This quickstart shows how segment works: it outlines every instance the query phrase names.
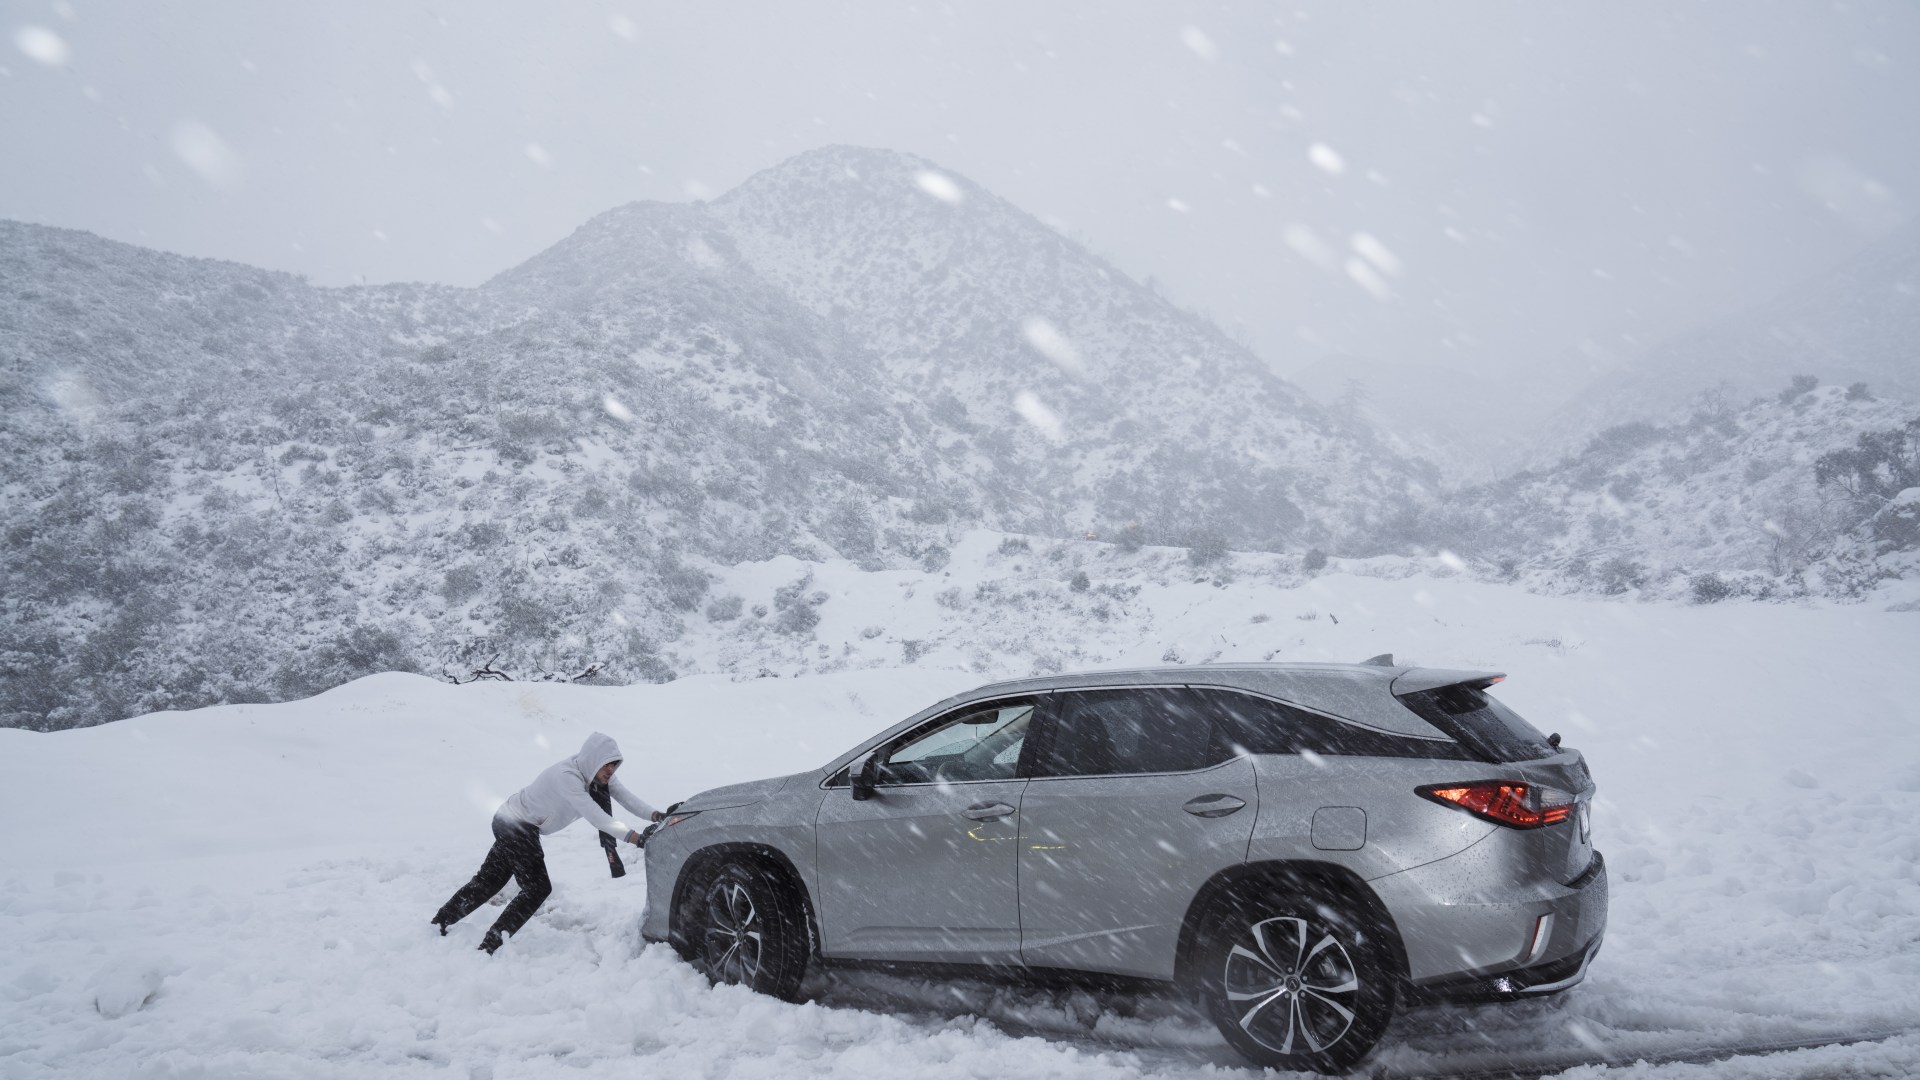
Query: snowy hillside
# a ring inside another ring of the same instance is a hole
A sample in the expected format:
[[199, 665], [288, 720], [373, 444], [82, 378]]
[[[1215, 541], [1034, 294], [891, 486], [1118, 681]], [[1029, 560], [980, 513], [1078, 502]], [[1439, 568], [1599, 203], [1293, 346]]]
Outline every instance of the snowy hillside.
[[1811, 374], [1830, 384], [1865, 383], [1881, 395], [1920, 404], [1920, 239], [1920, 228], [1909, 227], [1759, 306], [1650, 347], [1575, 396], [1541, 424], [1525, 455], [1507, 458], [1519, 468], [1531, 457], [1552, 456], [1574, 449], [1602, 429], [1633, 421], [1669, 423], [1686, 418], [1702, 392], [1713, 391], [1737, 401], [1772, 392], [1797, 374]]
[[[637, 940], [642, 875], [612, 881], [581, 826], [547, 842], [556, 892], [522, 935], [491, 959], [475, 950], [479, 919], [440, 939], [425, 919], [482, 855], [494, 803], [598, 728], [624, 744], [630, 784], [646, 798], [669, 801], [709, 786], [808, 767], [935, 698], [1020, 665], [990, 653], [976, 673], [966, 650], [936, 642], [915, 662], [801, 677], [697, 676], [658, 686], [465, 685], [383, 674], [292, 704], [230, 706], [47, 734], [0, 730], [0, 818], [34, 823], [0, 836], [0, 1075], [574, 1077], [583, 1067], [659, 1076], [1022, 1075], [1099, 1078], [1248, 1074], [1206, 1023], [1173, 1002], [862, 975], [819, 975], [799, 1007], [706, 983], [664, 949]], [[1676, 606], [1547, 596], [1455, 576], [1389, 579], [1331, 572], [1292, 583], [1240, 564], [1227, 586], [1176, 575], [1176, 552], [1139, 551], [1141, 592], [1125, 600], [1097, 590], [1116, 574], [1086, 563], [1091, 586], [1027, 604], [1083, 600], [1156, 613], [1129, 653], [1095, 638], [1088, 649], [1128, 661], [1173, 647], [1189, 659], [1353, 659], [1385, 650], [1432, 665], [1505, 669], [1504, 700], [1586, 753], [1599, 787], [1594, 829], [1613, 878], [1607, 943], [1585, 984], [1547, 1006], [1417, 1011], [1396, 1024], [1377, 1063], [1397, 1076], [1500, 1066], [1553, 1072], [1581, 1060], [1707, 1056], [1713, 1077], [1896, 1076], [1920, 1070], [1914, 1035], [1772, 1055], [1730, 1056], [1755, 1045], [1879, 1036], [1919, 1028], [1920, 776], [1906, 746], [1920, 709], [1898, 683], [1920, 643], [1914, 613], [1853, 604]], [[1000, 547], [958, 548], [952, 569], [910, 581], [841, 564], [818, 568], [820, 640], [887, 622], [928, 634], [907, 611], [938, 580], [975, 605], [986, 567], [1054, 566], [1049, 548]], [[776, 562], [721, 583], [752, 600], [796, 568]], [[1705, 1076], [1701, 1065], [1640, 1065], [1624, 1075]]]
[[1385, 362], [1341, 355], [1328, 357], [1292, 374], [1289, 378], [1344, 420], [1374, 429], [1382, 440], [1406, 454], [1432, 463], [1453, 483], [1491, 479], [1534, 442], [1534, 402], [1549, 397], [1544, 386], [1523, 384], [1512, 378], [1488, 379], [1446, 366]]
[[7, 223], [0, 238], [9, 289], [0, 298], [0, 381], [5, 600], [0, 615], [0, 723], [63, 728], [165, 707], [300, 697], [372, 670], [468, 670], [492, 660], [517, 673], [627, 681], [668, 677], [659, 649], [705, 599], [708, 565], [835, 554], [871, 567], [937, 565], [964, 529], [990, 527], [1062, 536], [1094, 532], [1218, 549], [1362, 548], [1385, 495], [1417, 496], [1423, 473], [1268, 374], [1255, 357], [978, 187], [906, 155], [836, 148], [798, 157], [712, 205], [632, 204], [596, 218], [559, 245], [474, 291], [418, 286], [318, 290], [284, 275], [160, 254], [64, 231]]
[[[809, 604], [789, 602], [765, 622], [738, 616], [737, 567], [843, 559], [868, 571], [941, 572], [970, 533], [984, 529], [1085, 544], [1075, 559], [1109, 559], [1157, 544], [1204, 568], [1239, 550], [1297, 568], [1309, 555], [1425, 557], [1449, 550], [1485, 574], [1558, 590], [1683, 592], [1703, 573], [1738, 579], [1722, 595], [1855, 595], [1911, 569], [1913, 541], [1862, 540], [1863, 504], [1812, 478], [1819, 455], [1910, 418], [1891, 402], [1829, 388], [1734, 408], [1723, 393], [1677, 426], [1614, 428], [1562, 463], [1453, 493], [1418, 452], [1456, 460], [1511, 423], [1467, 386], [1385, 385], [1375, 400], [1324, 408], [1213, 329], [977, 185], [908, 154], [830, 147], [783, 162], [709, 204], [635, 203], [597, 216], [559, 244], [474, 290], [408, 285], [327, 290], [250, 267], [160, 254], [67, 231], [0, 222], [0, 532], [0, 725], [58, 729], [168, 708], [299, 698], [379, 670], [629, 684], [748, 664], [755, 649], [818, 653]], [[1122, 605], [1115, 593], [1069, 597], [1057, 633], [1097, 639]], [[1455, 430], [1383, 434], [1371, 421], [1420, 409], [1422, 399]], [[1026, 664], [1074, 663], [1075, 653], [1029, 648]], [[885, 626], [883, 642], [932, 641], [943, 635]], [[1017, 572], [995, 588], [1026, 595]]]
[[[1839, 387], [1796, 383], [1739, 408], [1722, 398], [1670, 427], [1636, 422], [1603, 431], [1578, 452], [1557, 462], [1438, 499], [1407, 526], [1434, 547], [1450, 550], [1536, 587], [1554, 590], [1637, 591], [1711, 601], [1744, 593], [1751, 596], [1859, 595], [1887, 578], [1912, 574], [1920, 557], [1920, 529], [1889, 530], [1895, 513], [1887, 499], [1920, 483], [1920, 408]], [[1891, 488], [1881, 497], [1854, 498], [1845, 482], [1821, 478], [1820, 461], [1863, 440], [1881, 439], [1888, 453], [1869, 466]]]

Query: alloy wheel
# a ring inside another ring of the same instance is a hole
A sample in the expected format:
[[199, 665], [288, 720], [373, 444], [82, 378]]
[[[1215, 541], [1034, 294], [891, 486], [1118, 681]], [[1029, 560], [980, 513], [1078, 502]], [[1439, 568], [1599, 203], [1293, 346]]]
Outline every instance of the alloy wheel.
[[751, 983], [759, 973], [762, 960], [762, 936], [758, 913], [748, 890], [737, 881], [720, 881], [710, 889], [707, 896], [707, 924], [704, 934], [704, 952], [712, 977], [719, 981], [730, 983]]
[[1340, 1041], [1353, 1025], [1360, 986], [1357, 969], [1340, 941], [1330, 932], [1303, 919], [1289, 916], [1257, 921], [1229, 951], [1223, 970], [1225, 998], [1237, 1016], [1238, 1025], [1248, 1036], [1277, 1054], [1321, 1053]]

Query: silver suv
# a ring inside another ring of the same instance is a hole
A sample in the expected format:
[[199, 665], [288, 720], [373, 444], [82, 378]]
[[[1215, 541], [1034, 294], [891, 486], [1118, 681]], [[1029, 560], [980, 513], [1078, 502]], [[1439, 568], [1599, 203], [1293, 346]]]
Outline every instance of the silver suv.
[[1050, 676], [989, 685], [933, 705], [813, 771], [707, 791], [676, 806], [648, 840], [645, 938], [669, 943], [713, 978], [794, 1000], [809, 963], [851, 961], [906, 965], [982, 965], [1015, 974], [1039, 970], [1175, 982], [1195, 995], [1230, 1044], [1255, 1063], [1311, 1071], [1345, 1071], [1371, 1050], [1399, 1006], [1445, 1001], [1517, 999], [1559, 991], [1581, 980], [1600, 945], [1607, 909], [1607, 878], [1590, 836], [1591, 779], [1580, 754], [1539, 731], [1487, 693], [1502, 674], [1396, 666], [1389, 655], [1356, 665], [1272, 664], [1163, 668]]

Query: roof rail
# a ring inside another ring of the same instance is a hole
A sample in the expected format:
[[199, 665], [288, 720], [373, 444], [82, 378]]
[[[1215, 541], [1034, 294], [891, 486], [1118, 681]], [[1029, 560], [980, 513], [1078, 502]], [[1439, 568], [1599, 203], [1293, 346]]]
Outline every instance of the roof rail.
[[1380, 654], [1359, 662], [1363, 665], [1387, 667], [1392, 667], [1397, 666], [1391, 653]]

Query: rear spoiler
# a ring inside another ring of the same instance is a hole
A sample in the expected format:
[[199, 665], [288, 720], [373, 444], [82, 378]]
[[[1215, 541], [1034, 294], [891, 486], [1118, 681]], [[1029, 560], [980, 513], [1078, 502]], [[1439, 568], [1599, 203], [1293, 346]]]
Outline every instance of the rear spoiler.
[[1507, 674], [1500, 672], [1412, 668], [1395, 677], [1390, 688], [1392, 695], [1399, 696], [1453, 686], [1463, 686], [1469, 689], [1484, 689], [1504, 680]]

